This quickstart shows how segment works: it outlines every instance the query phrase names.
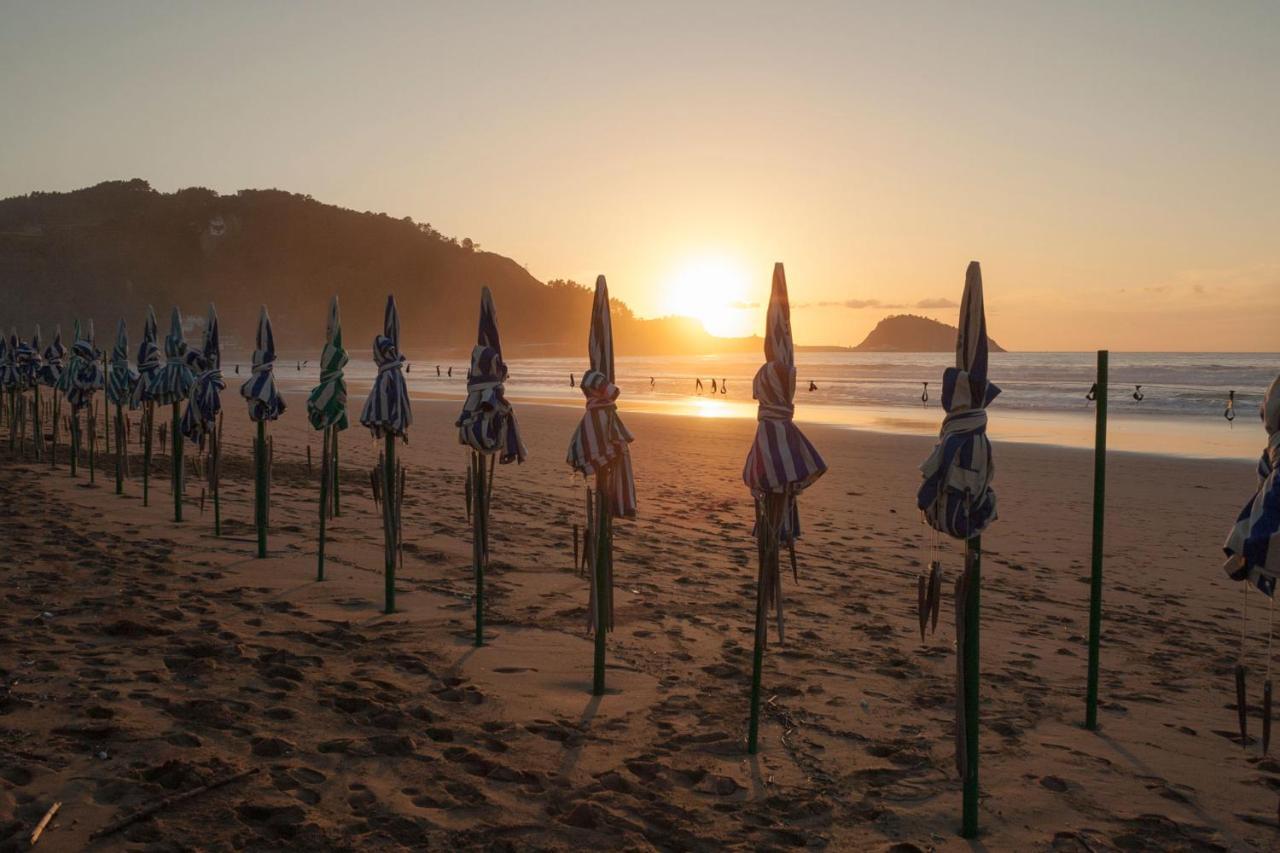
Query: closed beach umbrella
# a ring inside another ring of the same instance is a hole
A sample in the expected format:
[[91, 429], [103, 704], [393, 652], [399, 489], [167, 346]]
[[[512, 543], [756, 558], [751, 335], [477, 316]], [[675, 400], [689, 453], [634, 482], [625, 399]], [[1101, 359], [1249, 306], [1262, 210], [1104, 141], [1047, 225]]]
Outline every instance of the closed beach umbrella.
[[[77, 321], [75, 338], [67, 364], [59, 379], [59, 387], [67, 399], [71, 409], [72, 425], [72, 474], [76, 475], [80, 446], [80, 411], [91, 407], [95, 393], [105, 386], [100, 354], [95, 345], [94, 325], [91, 319], [83, 331]], [[93, 420], [90, 416], [89, 454], [91, 483], [94, 476], [94, 447]]]
[[788, 291], [783, 264], [774, 266], [771, 294], [767, 310], [764, 343], [765, 363], [758, 369], [753, 380], [753, 396], [758, 402], [757, 430], [743, 470], [743, 480], [754, 496], [758, 561], [757, 598], [748, 745], [749, 753], [757, 752], [760, 689], [764, 650], [767, 644], [768, 610], [775, 609], [780, 640], [784, 630], [781, 592], [780, 547], [786, 544], [795, 567], [794, 542], [801, 536], [797, 496], [828, 470], [819, 452], [793, 422], [796, 381], [795, 347], [791, 329]]
[[158, 329], [154, 309], [149, 305], [145, 316], [142, 336], [137, 353], [136, 363], [139, 379], [134, 388], [133, 405], [142, 407], [143, 457], [143, 506], [149, 506], [149, 486], [153, 452], [155, 393], [155, 379], [164, 363], [158, 341]]
[[60, 416], [59, 412], [61, 397], [57, 392], [64, 369], [67, 352], [61, 338], [60, 326], [56, 326], [53, 340], [43, 351], [43, 361], [38, 370], [37, 380], [39, 384], [52, 389], [51, 409], [52, 421], [50, 426], [51, 440], [50, 448], [51, 456], [51, 466], [56, 464], [58, 441], [60, 430]]
[[307, 401], [308, 418], [313, 428], [322, 432], [322, 446], [319, 520], [320, 524], [317, 563], [317, 580], [323, 580], [327, 520], [337, 512], [338, 466], [338, 433], [348, 427], [347, 390], [343, 371], [350, 358], [343, 346], [338, 296], [332, 297], [326, 325], [325, 343], [321, 351], [319, 384], [310, 392]]
[[139, 380], [139, 374], [130, 367], [129, 359], [126, 322], [122, 317], [118, 323], [116, 338], [113, 347], [107, 376], [106, 395], [108, 402], [116, 405], [116, 493], [122, 494], [127, 461], [124, 416], [124, 407], [134, 408], [134, 397], [135, 387]]
[[468, 393], [457, 423], [460, 443], [470, 448], [471, 516], [473, 528], [473, 565], [475, 584], [476, 646], [483, 645], [483, 582], [488, 560], [488, 535], [492, 482], [495, 459], [503, 464], [524, 462], [527, 452], [521, 440], [514, 412], [503, 391], [508, 369], [503, 359], [492, 295], [488, 287], [482, 289], [477, 343], [473, 348], [467, 382]]
[[151, 386], [151, 397], [155, 403], [171, 405], [171, 484], [174, 500], [174, 522], [182, 522], [185, 466], [182, 433], [180, 427], [182, 402], [186, 400], [194, 383], [194, 374], [187, 362], [187, 347], [182, 327], [182, 318], [179, 310], [175, 305], [171, 312], [170, 329], [164, 340], [164, 362], [154, 374]]
[[220, 369], [220, 335], [216, 309], [211, 302], [207, 315], [202, 346], [187, 352], [187, 363], [196, 375], [181, 422], [181, 433], [207, 452], [206, 477], [214, 508], [214, 535], [221, 535], [220, 486], [221, 392], [227, 388]]
[[0, 332], [0, 393], [8, 395], [6, 410], [6, 416], [9, 422], [10, 450], [15, 446], [17, 434], [17, 377], [16, 356], [17, 340], [15, 331], [9, 336], [5, 336]]
[[969, 264], [961, 303], [956, 351], [956, 366], [944, 370], [941, 401], [945, 414], [938, 444], [921, 468], [924, 479], [916, 499], [926, 521], [935, 531], [965, 542], [965, 569], [956, 586], [958, 699], [957, 704], [957, 764], [964, 782], [962, 835], [969, 838], [977, 834], [978, 764], [979, 617], [981, 534], [996, 517], [996, 497], [990, 486], [994, 472], [991, 446], [986, 434], [987, 408], [1001, 390], [988, 380], [989, 345], [986, 328], [980, 265], [975, 261]]
[[257, 423], [257, 435], [255, 443], [255, 516], [258, 544], [258, 558], [266, 557], [269, 493], [269, 463], [265, 424], [276, 419], [285, 411], [286, 405], [277, 388], [274, 377], [276, 357], [273, 332], [265, 304], [261, 309], [252, 361], [251, 377], [241, 386], [240, 393], [247, 400], [249, 419]]
[[582, 377], [579, 386], [585, 397], [585, 413], [574, 433], [568, 449], [567, 462], [575, 471], [595, 480], [594, 507], [589, 494], [587, 563], [591, 580], [589, 625], [595, 636], [593, 695], [602, 695], [604, 691], [605, 638], [613, 623], [612, 566], [612, 522], [614, 518], [633, 518], [637, 509], [635, 483], [629, 450], [633, 437], [619, 417], [616, 403], [621, 391], [615, 384], [614, 355], [609, 298], [605, 276], [597, 277], [588, 341], [589, 369]]
[[386, 303], [383, 332], [374, 339], [373, 354], [378, 372], [361, 414], [360, 422], [370, 430], [374, 438], [384, 441], [382, 480], [384, 528], [385, 592], [384, 612], [394, 612], [395, 601], [394, 578], [396, 557], [399, 551], [400, 511], [398, 499], [400, 478], [395, 456], [395, 439], [407, 440], [407, 430], [412, 423], [412, 415], [405, 378], [402, 372], [405, 359], [400, 350], [400, 325], [394, 296], [389, 295]]
[[[1273, 607], [1277, 576], [1280, 577], [1280, 376], [1270, 384], [1259, 411], [1269, 439], [1257, 466], [1258, 486], [1254, 494], [1243, 507], [1223, 546], [1227, 559], [1224, 568], [1231, 578], [1245, 583], [1245, 606], [1243, 610], [1247, 616], [1248, 587], [1253, 586], [1270, 598], [1269, 606]], [[1240, 650], [1241, 662], [1236, 666], [1237, 706], [1242, 743], [1247, 746], [1247, 704], [1245, 692], [1244, 648]], [[1263, 754], [1269, 750], [1271, 705], [1270, 653], [1263, 697]]]
[[29, 355], [26, 361], [24, 371], [24, 385], [31, 390], [32, 396], [31, 414], [32, 420], [31, 433], [36, 460], [42, 459], [43, 447], [43, 434], [41, 426], [40, 377], [42, 369], [41, 331], [38, 323], [29, 344]]

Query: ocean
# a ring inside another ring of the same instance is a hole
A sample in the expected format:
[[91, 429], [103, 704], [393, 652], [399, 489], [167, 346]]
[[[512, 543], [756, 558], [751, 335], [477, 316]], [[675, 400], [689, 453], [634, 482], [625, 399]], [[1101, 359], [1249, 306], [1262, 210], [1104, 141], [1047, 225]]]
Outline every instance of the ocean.
[[[1280, 371], [1280, 353], [1129, 353], [1111, 353], [1108, 444], [1111, 450], [1204, 458], [1256, 459], [1266, 442], [1257, 414], [1264, 390]], [[895, 353], [801, 352], [798, 356], [797, 421], [842, 427], [926, 435], [936, 433], [943, 413], [939, 404], [942, 372], [955, 359], [950, 353]], [[990, 376], [1003, 392], [991, 406], [989, 431], [993, 440], [1092, 448], [1094, 444], [1094, 405], [1084, 398], [1095, 378], [1095, 353], [1018, 353], [992, 354]], [[616, 361], [621, 409], [705, 417], [756, 417], [750, 382], [762, 359], [758, 354], [736, 354], [700, 357], [621, 357]], [[580, 406], [582, 397], [569, 383], [571, 373], [576, 381], [586, 367], [585, 358], [511, 359], [507, 395], [517, 406], [521, 401]], [[412, 369], [408, 374], [411, 396], [463, 399], [467, 362], [447, 362], [410, 353]], [[283, 389], [303, 393], [317, 380], [314, 356], [282, 355], [276, 372]], [[373, 380], [374, 366], [368, 358], [353, 358], [346, 373], [352, 393], [362, 395]], [[1229, 393], [1235, 391], [1235, 421], [1224, 418]], [[236, 379], [231, 363], [224, 370], [234, 391]], [[313, 362], [299, 372], [296, 359], [309, 356]], [[247, 357], [241, 367], [241, 381], [247, 377]], [[920, 399], [928, 381], [928, 401]]]

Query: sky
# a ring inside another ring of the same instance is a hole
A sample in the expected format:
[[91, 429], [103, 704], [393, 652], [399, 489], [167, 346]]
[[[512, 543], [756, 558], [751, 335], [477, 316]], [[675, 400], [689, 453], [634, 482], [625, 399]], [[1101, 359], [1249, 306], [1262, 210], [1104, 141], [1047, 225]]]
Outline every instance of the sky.
[[635, 3], [16, 2], [0, 0], [0, 197], [141, 176], [159, 190], [281, 188], [341, 206], [408, 216], [517, 260], [539, 279], [609, 277], [611, 291], [644, 317], [688, 312], [717, 334], [759, 333], [774, 261], [785, 261], [800, 344], [855, 344], [887, 314], [911, 312], [953, 322], [968, 260], [982, 261], [990, 332], [1007, 348], [1280, 351], [1280, 4], [1163, 2]]

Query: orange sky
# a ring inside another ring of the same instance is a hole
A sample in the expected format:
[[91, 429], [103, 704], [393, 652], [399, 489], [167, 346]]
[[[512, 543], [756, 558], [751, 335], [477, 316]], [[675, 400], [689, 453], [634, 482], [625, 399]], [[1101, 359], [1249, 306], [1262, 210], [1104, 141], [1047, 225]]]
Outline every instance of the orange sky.
[[539, 278], [609, 276], [612, 292], [645, 317], [692, 309], [717, 333], [757, 331], [774, 260], [786, 261], [801, 343], [855, 344], [883, 315], [908, 310], [954, 322], [954, 301], [971, 257], [984, 262], [991, 333], [1012, 349], [1280, 349], [1280, 61], [1280, 5], [1171, 2], [1147, 5], [986, 3], [626, 4], [342, 4], [8, 4], [0, 14], [0, 113], [8, 117], [0, 163], [0, 196], [142, 176], [159, 189], [280, 187], [341, 205], [413, 217], [522, 262]]

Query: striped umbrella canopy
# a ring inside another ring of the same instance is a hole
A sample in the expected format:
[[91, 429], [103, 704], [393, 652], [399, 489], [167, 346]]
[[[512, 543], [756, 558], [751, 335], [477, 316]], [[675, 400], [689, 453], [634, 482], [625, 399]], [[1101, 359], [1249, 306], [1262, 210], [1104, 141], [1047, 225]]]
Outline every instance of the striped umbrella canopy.
[[996, 495], [989, 487], [994, 473], [991, 446], [986, 434], [987, 418], [986, 408], [1001, 391], [988, 380], [989, 346], [986, 327], [980, 266], [975, 260], [968, 267], [960, 312], [955, 367], [944, 370], [942, 404], [946, 414], [941, 429], [939, 442], [921, 468], [925, 479], [918, 492], [917, 503], [931, 527], [954, 538], [969, 539], [980, 534], [996, 517]]
[[261, 307], [256, 339], [256, 347], [252, 355], [252, 372], [250, 378], [241, 386], [240, 393], [248, 402], [248, 413], [251, 420], [256, 422], [276, 420], [286, 410], [286, 405], [277, 388], [274, 377], [274, 366], [276, 359], [273, 331], [265, 304]]
[[794, 423], [794, 402], [796, 382], [795, 350], [790, 321], [789, 299], [783, 264], [775, 263], [771, 294], [766, 317], [766, 334], [764, 340], [765, 363], [758, 369], [753, 380], [753, 397], [758, 401], [757, 430], [743, 470], [743, 480], [757, 500], [773, 494], [786, 495], [778, 535], [778, 543], [790, 543], [801, 536], [796, 496], [825, 473], [828, 467], [818, 451]]
[[211, 302], [208, 310], [202, 347], [188, 351], [187, 362], [196, 375], [180, 425], [181, 433], [193, 441], [202, 443], [205, 436], [215, 429], [217, 418], [221, 410], [220, 394], [227, 387], [220, 370], [220, 338], [218, 320], [215, 307]]
[[634, 438], [618, 416], [616, 403], [621, 391], [615, 384], [614, 357], [609, 298], [605, 276], [597, 277], [588, 344], [590, 368], [583, 376], [579, 384], [586, 399], [586, 411], [574, 433], [568, 450], [567, 461], [572, 468], [589, 478], [601, 470], [609, 471], [607, 494], [611, 516], [628, 518], [636, 516], [637, 502], [629, 446]]
[[401, 369], [406, 360], [400, 352], [400, 331], [397, 307], [393, 296], [388, 296], [384, 317], [384, 331], [374, 339], [373, 353], [378, 372], [361, 414], [360, 423], [370, 429], [375, 438], [380, 439], [388, 435], [405, 437], [413, 418], [405, 380]]
[[320, 358], [320, 372], [319, 383], [310, 393], [307, 400], [308, 419], [315, 430], [321, 430], [332, 427], [343, 431], [349, 426], [347, 408], [347, 389], [343, 371], [350, 358], [343, 346], [338, 298], [335, 294], [331, 301], [326, 327], [326, 340]]
[[104, 379], [101, 361], [101, 353], [95, 347], [94, 321], [90, 320], [83, 335], [78, 321], [76, 325], [76, 336], [67, 365], [59, 379], [59, 389], [63, 391], [73, 410], [77, 411], [89, 405], [95, 392], [103, 388]]
[[139, 380], [139, 374], [131, 368], [128, 358], [128, 346], [126, 322], [122, 317], [118, 322], [116, 339], [112, 351], [106, 382], [106, 397], [110, 402], [119, 406], [127, 405], [132, 409], [134, 390]]
[[34, 329], [34, 333], [28, 345], [28, 350], [22, 369], [24, 386], [28, 388], [34, 388], [39, 383], [42, 367], [41, 332], [38, 323]]
[[468, 393], [457, 423], [460, 442], [483, 454], [499, 454], [499, 461], [504, 464], [514, 461], [521, 463], [526, 459], [527, 451], [521, 440], [514, 412], [504, 395], [504, 383], [509, 371], [503, 359], [492, 296], [488, 287], [482, 289], [477, 343], [472, 352], [467, 384]]
[[56, 326], [53, 341], [43, 350], [43, 364], [40, 365], [37, 376], [39, 383], [51, 388], [56, 388], [64, 368], [64, 360], [66, 356], [66, 349], [62, 343], [60, 326]]
[[18, 337], [15, 329], [11, 336], [11, 344], [14, 348], [14, 388], [24, 390], [33, 387], [35, 380], [35, 373], [39, 362], [38, 339], [38, 327], [34, 341], [28, 341]]
[[149, 305], [146, 313], [142, 338], [137, 352], [136, 365], [140, 380], [135, 384], [132, 403], [135, 408], [140, 403], [154, 400], [154, 384], [163, 362], [158, 343], [158, 329], [154, 309]]
[[1241, 511], [1223, 547], [1228, 559], [1225, 567], [1231, 579], [1247, 581], [1269, 596], [1274, 595], [1276, 580], [1280, 575], [1280, 376], [1267, 389], [1259, 412], [1269, 439], [1258, 463], [1258, 489]]
[[182, 328], [182, 316], [177, 306], [172, 308], [170, 329], [164, 340], [165, 361], [153, 375], [150, 393], [152, 399], [161, 404], [172, 404], [186, 400], [194, 382], [194, 374], [186, 360], [187, 347]]

